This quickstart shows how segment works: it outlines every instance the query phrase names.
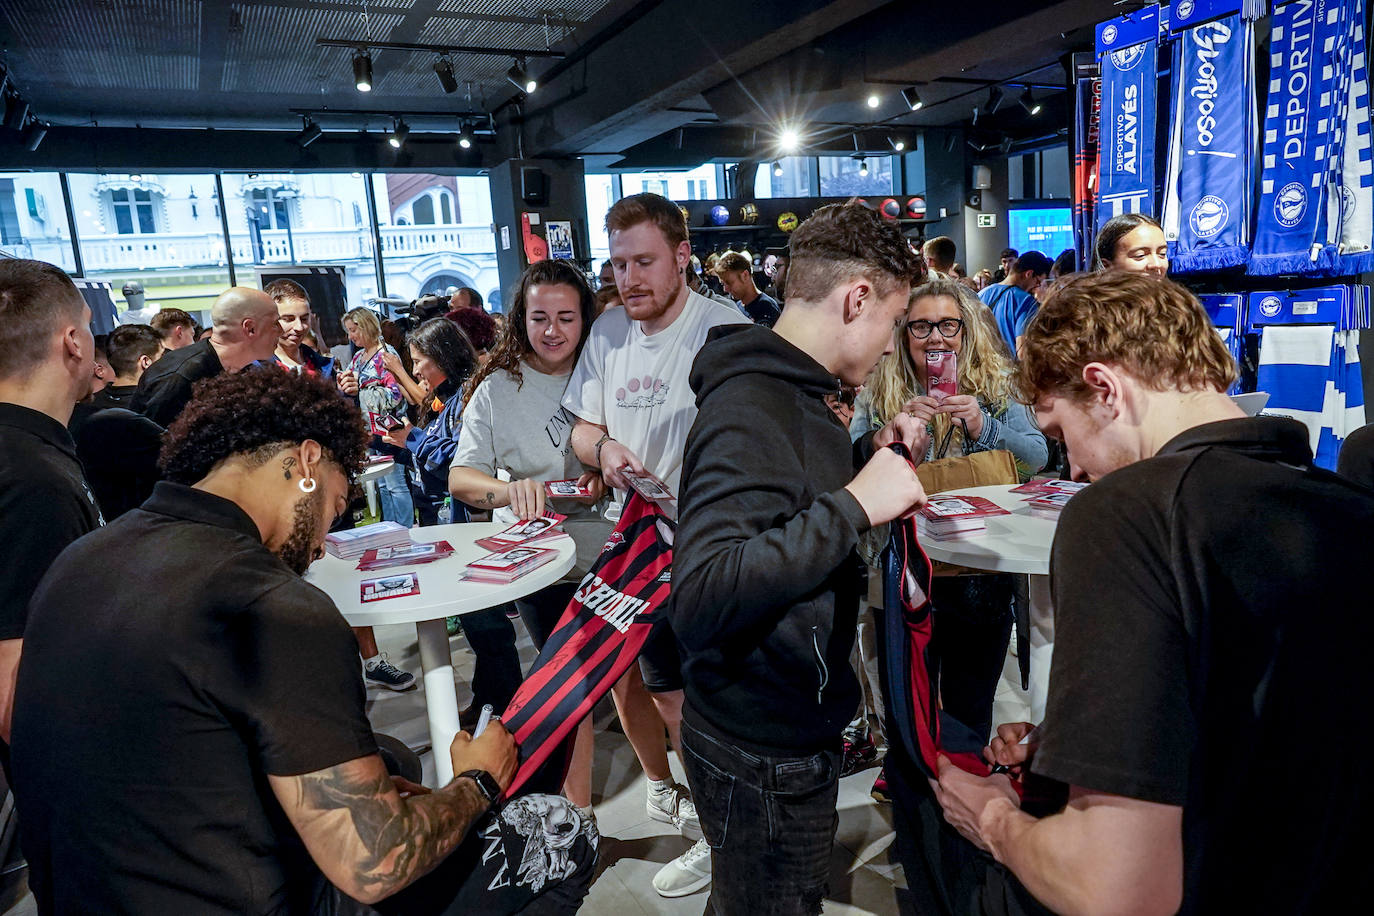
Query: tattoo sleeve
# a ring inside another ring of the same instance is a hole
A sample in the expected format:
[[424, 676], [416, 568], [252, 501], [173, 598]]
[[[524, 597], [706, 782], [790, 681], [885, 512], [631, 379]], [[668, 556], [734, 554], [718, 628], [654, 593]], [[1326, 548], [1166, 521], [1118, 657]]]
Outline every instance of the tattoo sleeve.
[[[350, 894], [373, 901], [391, 895], [432, 869], [459, 844], [476, 819], [487, 811], [487, 802], [470, 780], [459, 780], [433, 793], [401, 799], [377, 758], [365, 758], [294, 778], [298, 819], [312, 825], [302, 834], [311, 848], [329, 848], [339, 853], [343, 861], [338, 863], [354, 880]], [[347, 812], [347, 818], [329, 817], [336, 812]], [[309, 833], [319, 831], [313, 844]]]

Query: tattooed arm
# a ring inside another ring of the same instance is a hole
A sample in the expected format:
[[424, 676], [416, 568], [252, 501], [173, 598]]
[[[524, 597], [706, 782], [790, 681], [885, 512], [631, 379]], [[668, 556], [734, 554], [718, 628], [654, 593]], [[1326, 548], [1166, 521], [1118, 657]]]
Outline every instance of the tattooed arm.
[[490, 511], [510, 504], [509, 484], [472, 467], [454, 466], [449, 470], [449, 490], [454, 499], [480, 510]]
[[[433, 869], [456, 847], [489, 805], [472, 779], [458, 778], [432, 793], [402, 797], [377, 754], [298, 776], [268, 776], [272, 789], [312, 857], [328, 879], [352, 898], [369, 905], [390, 896]], [[516, 768], [515, 743], [498, 720], [492, 722], [479, 740], [459, 732], [450, 749], [455, 772], [477, 769], [489, 771], [503, 789], [509, 785]]]

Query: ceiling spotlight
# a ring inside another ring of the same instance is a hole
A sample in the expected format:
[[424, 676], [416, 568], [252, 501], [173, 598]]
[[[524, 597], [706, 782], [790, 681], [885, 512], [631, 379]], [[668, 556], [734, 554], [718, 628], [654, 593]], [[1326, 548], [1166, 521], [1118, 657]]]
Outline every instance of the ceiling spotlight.
[[888, 142], [894, 152], [902, 152], [905, 150], [906, 146], [905, 140], [899, 137], [888, 137]]
[[473, 143], [472, 129], [468, 124], [464, 123], [460, 129], [457, 143], [460, 148], [466, 150], [471, 148]]
[[30, 152], [36, 151], [43, 140], [50, 125], [35, 118], [23, 129], [22, 140], [26, 149]]
[[1032, 116], [1038, 114], [1042, 108], [1041, 104], [1034, 99], [1031, 88], [1027, 87], [1019, 100], [1020, 105]]
[[901, 93], [904, 100], [910, 110], [914, 111], [918, 110], [923, 106], [923, 102], [915, 86], [904, 88]]
[[995, 113], [999, 108], [1004, 96], [1003, 90], [997, 86], [990, 86], [988, 92], [987, 103], [985, 107], [988, 114]]
[[445, 93], [450, 94], [456, 91], [458, 85], [450, 59], [445, 55], [432, 65]]
[[356, 90], [362, 92], [370, 92], [372, 88], [372, 61], [369, 53], [363, 49], [359, 49], [352, 59], [352, 66]]
[[800, 144], [800, 137], [797, 129], [790, 128], [783, 128], [779, 134], [778, 145], [781, 150], [785, 152], [795, 152], [798, 148]]
[[865, 158], [860, 158], [859, 176], [866, 177], [869, 175], [869, 170], [867, 162]]
[[974, 106], [972, 110], [972, 115], [971, 124], [975, 127], [978, 123], [980, 115], [980, 110], [978, 106]]
[[1014, 142], [1010, 136], [1004, 136], [999, 146], [999, 150], [1003, 156], [1010, 154]]
[[535, 92], [538, 86], [537, 81], [526, 73], [523, 61], [516, 60], [508, 70], [506, 75], [509, 82], [526, 94], [531, 94]]
[[875, 93], [870, 93], [867, 98], [866, 103], [869, 108], [874, 109], [878, 108], [882, 102], [880, 96]]
[[29, 104], [17, 95], [12, 95], [7, 98], [8, 104], [3, 123], [6, 128], [13, 130], [22, 130], [28, 118]]
[[388, 137], [387, 143], [396, 149], [400, 149], [407, 137], [409, 132], [409, 128], [404, 121], [398, 118], [394, 124], [394, 129]]
[[[143, 178], [142, 174], [131, 174], [129, 177], [132, 182], [137, 183], [141, 183]], [[248, 176], [250, 179], [256, 177], [255, 173]]]
[[320, 138], [324, 131], [309, 117], [305, 116], [303, 120], [303, 129], [294, 137], [294, 142], [303, 149]]
[[772, 174], [776, 177], [781, 177], [784, 173], [783, 167], [780, 161], [774, 161], [772, 165]]

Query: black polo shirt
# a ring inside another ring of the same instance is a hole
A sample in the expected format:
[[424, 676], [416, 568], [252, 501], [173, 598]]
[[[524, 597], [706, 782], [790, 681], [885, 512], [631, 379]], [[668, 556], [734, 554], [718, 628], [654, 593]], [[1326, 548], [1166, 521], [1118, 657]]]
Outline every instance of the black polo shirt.
[[39, 913], [307, 913], [320, 876], [274, 797], [266, 778], [314, 772], [375, 752], [354, 636], [328, 596], [296, 575], [263, 545], [254, 522], [234, 502], [188, 487], [161, 481], [148, 502], [63, 552], [35, 593], [16, 693], [13, 764], [23, 842]]
[[1036, 772], [1080, 787], [1184, 808], [1185, 913], [1339, 913], [1368, 858], [1367, 823], [1374, 810], [1367, 764], [1374, 756], [1374, 732], [1353, 715], [1368, 681], [1368, 651], [1374, 640], [1374, 602], [1366, 577], [1374, 533], [1374, 494], [1313, 465], [1306, 427], [1286, 418], [1246, 418], [1200, 425], [1169, 441], [1156, 456], [1111, 473], [1078, 495], [1065, 509], [1053, 545], [1051, 575], [1055, 614], [1055, 642], [1042, 744], [1032, 766]]
[[112, 521], [128, 511], [141, 505], [151, 494], [161, 475], [157, 462], [161, 449], [164, 430], [146, 416], [124, 408], [109, 408], [96, 411], [78, 428], [72, 430], [76, 443], [77, 454], [85, 470], [87, 480], [107, 521]]
[[132, 385], [108, 385], [92, 396], [92, 402], [100, 409], [114, 407], [131, 408], [132, 400], [138, 389], [138, 384]]
[[71, 436], [60, 423], [39, 411], [9, 403], [0, 403], [0, 570], [0, 640], [24, 636], [28, 602], [38, 582], [61, 551], [73, 541], [103, 524], [97, 503], [84, 478]]
[[201, 379], [213, 377], [224, 371], [217, 352], [208, 339], [179, 349], [167, 351], [144, 372], [130, 406], [134, 410], [142, 413], [164, 428], [169, 427], [191, 399], [193, 384]]
[[760, 292], [758, 296], [747, 304], [741, 303], [741, 308], [753, 322], [771, 328], [781, 316], [781, 307], [775, 299], [767, 294]]

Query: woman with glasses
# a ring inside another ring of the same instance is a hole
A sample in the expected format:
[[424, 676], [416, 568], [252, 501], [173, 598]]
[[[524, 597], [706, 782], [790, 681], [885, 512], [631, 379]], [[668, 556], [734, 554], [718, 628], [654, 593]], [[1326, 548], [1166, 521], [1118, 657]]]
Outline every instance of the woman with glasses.
[[[934, 280], [915, 288], [895, 351], [882, 358], [856, 401], [850, 431], [853, 440], [872, 435], [902, 411], [928, 424], [930, 446], [917, 460], [966, 455], [994, 449], [1010, 451], [1022, 482], [1046, 465], [1048, 444], [1027, 407], [1018, 401], [1012, 365], [990, 312], [971, 291], [956, 281]], [[991, 732], [992, 705], [1010, 634], [1015, 583], [1011, 575], [937, 576], [931, 597], [941, 617], [940, 667], [942, 708], [986, 738]], [[953, 351], [957, 360], [957, 394], [939, 399], [928, 394], [927, 353]], [[870, 607], [881, 608], [881, 575], [870, 574]], [[870, 540], [868, 554], [876, 561], [879, 545]], [[886, 783], [882, 776], [874, 794], [885, 795]], [[877, 537], [885, 541], [885, 529]]]

